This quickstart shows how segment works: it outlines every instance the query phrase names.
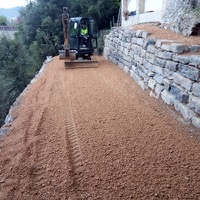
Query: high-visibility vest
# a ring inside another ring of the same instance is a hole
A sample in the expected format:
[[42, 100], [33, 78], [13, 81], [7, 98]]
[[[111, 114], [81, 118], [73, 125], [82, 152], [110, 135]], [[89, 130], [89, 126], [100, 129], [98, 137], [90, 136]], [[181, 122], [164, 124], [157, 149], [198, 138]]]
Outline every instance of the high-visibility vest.
[[87, 28], [83, 29], [82, 27], [81, 32], [81, 34], [84, 35], [88, 34], [88, 29]]

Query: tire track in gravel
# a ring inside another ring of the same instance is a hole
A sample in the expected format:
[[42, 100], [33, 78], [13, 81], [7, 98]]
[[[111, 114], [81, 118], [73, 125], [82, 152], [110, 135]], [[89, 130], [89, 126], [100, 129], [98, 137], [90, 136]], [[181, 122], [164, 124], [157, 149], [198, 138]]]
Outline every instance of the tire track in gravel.
[[[66, 181], [68, 174], [60, 173], [62, 171], [68, 171], [64, 164], [62, 168], [57, 167], [58, 164], [61, 163], [61, 158], [66, 157], [65, 160], [67, 160], [68, 154], [66, 150], [68, 145], [63, 136], [63, 131], [59, 132], [57, 125], [56, 118], [53, 117], [54, 111], [56, 106], [55, 103], [61, 101], [60, 96], [58, 91], [59, 85], [57, 82], [57, 77], [55, 73], [53, 81], [54, 83], [51, 89], [50, 95], [49, 99], [50, 99], [46, 110], [44, 119], [42, 119], [36, 132], [40, 139], [35, 142], [35, 150], [33, 162], [32, 167], [33, 165], [32, 182], [32, 187], [36, 189], [36, 188], [41, 187], [40, 191], [36, 192], [37, 197], [40, 199], [55, 199], [59, 194], [64, 199], [69, 198], [68, 193], [67, 195], [66, 189], [70, 186], [68, 186], [67, 182], [63, 182], [63, 188], [59, 187], [59, 180], [63, 179], [64, 176]], [[56, 144], [63, 147], [61, 150], [51, 145]], [[47, 127], [50, 131], [46, 133]], [[51, 190], [53, 192], [47, 192]], [[45, 160], [45, 165], [43, 164]]]
[[60, 78], [62, 80], [61, 85], [60, 92], [63, 105], [64, 111], [66, 115], [66, 141], [68, 142], [69, 148], [69, 157], [71, 168], [71, 170], [70, 175], [73, 181], [73, 187], [72, 187], [70, 199], [78, 199], [87, 198], [88, 194], [86, 190], [85, 191], [81, 185], [80, 186], [80, 181], [83, 175], [84, 171], [84, 165], [80, 144], [73, 114], [72, 104], [70, 96], [71, 79], [73, 79], [73, 70], [69, 70], [65, 71], [66, 75], [64, 77]]
[[[20, 163], [24, 163], [24, 165], [22, 165], [21, 169], [16, 169], [23, 172], [23, 175], [18, 175], [17, 180], [16, 188], [23, 188], [23, 184], [22, 179], [28, 179], [29, 185], [28, 183], [28, 188], [32, 188], [33, 186], [33, 173], [35, 177], [39, 174], [34, 174], [34, 169], [35, 169], [33, 160], [34, 158], [33, 154], [39, 155], [36, 157], [41, 157], [41, 162], [46, 159], [38, 152], [37, 153], [37, 149], [41, 149], [36, 147], [41, 146], [42, 148], [45, 144], [41, 142], [46, 141], [44, 137], [39, 139], [39, 140], [35, 138], [41, 134], [42, 126], [45, 116], [47, 111], [48, 99], [50, 99], [50, 96], [52, 93], [52, 86], [46, 84], [45, 86], [46, 81], [43, 81], [41, 85], [41, 90], [37, 90], [36, 95], [31, 99], [33, 100], [29, 103], [35, 105], [29, 107], [30, 110], [28, 111], [27, 116], [28, 116], [25, 122], [23, 123], [25, 123], [29, 122], [30, 126], [24, 126], [28, 128], [24, 130], [23, 142], [24, 146], [24, 152], [21, 157], [19, 161]], [[38, 106], [38, 111], [39, 112], [35, 113], [35, 109], [37, 106], [38, 99], [41, 99], [41, 94], [43, 94], [43, 92], [50, 95], [48, 96], [44, 97], [46, 98], [39, 101], [43, 103], [42, 104]], [[15, 196], [15, 190], [13, 190], [13, 196]], [[31, 165], [30, 166], [32, 167], [25, 167], [27, 166]], [[22, 191], [22, 194], [26, 192]], [[23, 196], [19, 197], [23, 199]], [[45, 92], [48, 91], [50, 92]], [[41, 174], [43, 173], [42, 171]]]

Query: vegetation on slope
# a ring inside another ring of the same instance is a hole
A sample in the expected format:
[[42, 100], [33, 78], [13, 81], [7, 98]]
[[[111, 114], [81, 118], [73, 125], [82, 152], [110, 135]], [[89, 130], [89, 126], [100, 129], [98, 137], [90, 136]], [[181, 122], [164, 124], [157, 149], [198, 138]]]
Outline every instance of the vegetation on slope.
[[[101, 29], [108, 29], [113, 18], [117, 19], [118, 12], [120, 1], [118, 0], [48, 0], [50, 1], [43, 0], [39, 0], [31, 2], [20, 11], [20, 22], [18, 25], [18, 32], [15, 37], [15, 39], [10, 39], [3, 36], [0, 40], [0, 117], [0, 125], [2, 125], [7, 114], [8, 110], [17, 97], [29, 83], [41, 66], [47, 55], [55, 56], [57, 53], [63, 43], [63, 30], [61, 20], [61, 16], [63, 11], [63, 7], [68, 7], [69, 9], [70, 17], [85, 16], [89, 16], [93, 17], [97, 20], [98, 28]], [[0, 18], [3, 24], [5, 21], [3, 17]]]

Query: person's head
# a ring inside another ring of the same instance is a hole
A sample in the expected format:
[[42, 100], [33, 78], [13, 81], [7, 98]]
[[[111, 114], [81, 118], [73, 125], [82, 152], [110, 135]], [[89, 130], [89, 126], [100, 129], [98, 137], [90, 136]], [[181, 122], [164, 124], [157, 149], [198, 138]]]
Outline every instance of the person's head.
[[85, 29], [86, 29], [86, 23], [84, 22], [82, 22], [82, 28]]
[[63, 12], [67, 12], [68, 11], [68, 7], [63, 7]]

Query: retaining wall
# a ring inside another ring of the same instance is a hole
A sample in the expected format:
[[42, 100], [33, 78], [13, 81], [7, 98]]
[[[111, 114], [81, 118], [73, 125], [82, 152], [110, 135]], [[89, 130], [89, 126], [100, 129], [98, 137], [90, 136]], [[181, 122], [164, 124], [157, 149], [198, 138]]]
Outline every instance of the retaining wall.
[[105, 39], [104, 56], [116, 64], [127, 73], [140, 85], [143, 90], [150, 89], [153, 94], [161, 98], [166, 103], [174, 106], [176, 110], [180, 112], [186, 120], [190, 120], [195, 126], [200, 128], [200, 56], [193, 55], [189, 56], [182, 55], [180, 54], [189, 51], [193, 52], [196, 51], [200, 51], [200, 45], [188, 46], [186, 45], [170, 43], [169, 41], [159, 40], [148, 38], [149, 33], [139, 30], [135, 31], [125, 28], [119, 28], [111, 31], [109, 35], [107, 35]]

